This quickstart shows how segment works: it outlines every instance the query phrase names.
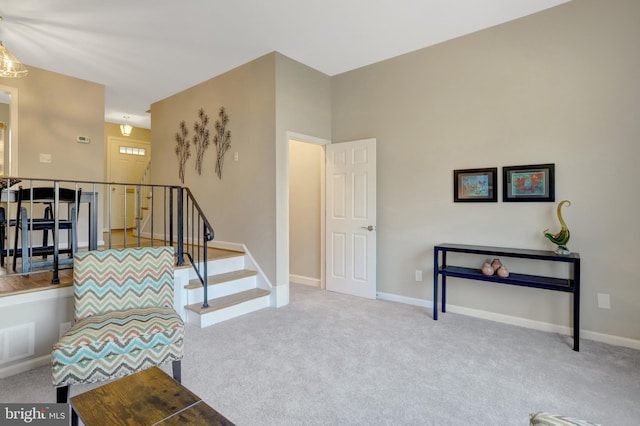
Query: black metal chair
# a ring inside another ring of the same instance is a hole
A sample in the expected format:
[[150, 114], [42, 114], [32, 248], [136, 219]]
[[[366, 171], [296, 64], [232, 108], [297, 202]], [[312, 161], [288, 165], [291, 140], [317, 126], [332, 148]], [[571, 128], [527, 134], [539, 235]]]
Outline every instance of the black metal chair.
[[[4, 263], [9, 251], [8, 248], [8, 241], [6, 241], [7, 235], [7, 226], [8, 226], [5, 208], [0, 206], [0, 267], [4, 267], [6, 263]], [[15, 178], [10, 178], [0, 178], [0, 192], [5, 193], [9, 199], [9, 193], [8, 188], [21, 182], [21, 179]]]
[[[70, 253], [70, 258], [77, 249], [77, 220], [80, 202], [81, 189], [76, 190], [65, 188], [58, 188], [58, 206], [55, 205], [56, 199], [56, 189], [52, 187], [38, 187], [24, 188], [20, 187], [17, 193], [17, 206], [16, 220], [8, 223], [12, 226], [16, 226], [13, 254], [13, 271], [16, 271], [17, 256], [22, 258], [22, 273], [29, 273], [33, 267], [53, 266], [56, 273], [60, 262], [58, 257], [58, 253]], [[65, 203], [68, 207], [68, 213], [66, 218], [58, 218], [58, 230], [68, 230], [68, 245], [66, 249], [60, 250], [55, 239], [56, 222], [55, 217], [56, 208]], [[43, 231], [42, 246], [34, 246], [31, 231]], [[51, 254], [55, 255], [53, 261], [47, 260], [39, 262], [33, 262], [32, 257], [40, 255], [45, 259]], [[43, 205], [44, 211], [41, 217], [37, 217], [35, 212], [43, 209], [38, 204]], [[48, 243], [48, 232], [52, 232], [52, 245]], [[69, 259], [63, 263], [71, 263], [73, 259]]]

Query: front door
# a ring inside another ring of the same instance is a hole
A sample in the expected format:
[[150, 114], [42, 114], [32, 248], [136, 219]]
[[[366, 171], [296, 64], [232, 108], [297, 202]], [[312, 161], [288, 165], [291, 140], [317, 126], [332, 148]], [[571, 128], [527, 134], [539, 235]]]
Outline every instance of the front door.
[[[150, 159], [150, 142], [133, 140], [123, 138], [109, 137], [109, 161], [108, 180], [112, 182], [121, 183], [138, 184]], [[110, 229], [129, 229], [134, 227], [136, 218], [135, 206], [136, 202], [136, 194], [134, 185], [127, 187], [126, 192], [123, 185], [114, 185], [112, 188], [110, 213], [111, 217]]]
[[372, 299], [376, 299], [376, 139], [353, 141], [326, 145], [326, 269], [326, 286], [327, 290], [349, 294]]

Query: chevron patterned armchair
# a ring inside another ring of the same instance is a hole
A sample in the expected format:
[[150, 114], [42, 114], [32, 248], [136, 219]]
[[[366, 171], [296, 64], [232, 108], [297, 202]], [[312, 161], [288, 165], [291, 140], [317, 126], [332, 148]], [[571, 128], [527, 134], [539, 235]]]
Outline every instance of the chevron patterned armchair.
[[173, 307], [174, 291], [174, 259], [172, 247], [146, 247], [80, 252], [74, 255], [74, 324], [53, 347], [52, 358], [52, 382], [56, 389], [58, 403], [68, 402], [69, 385], [98, 382], [128, 375], [144, 369], [172, 361], [174, 380], [181, 381], [181, 360], [183, 356], [184, 323]]

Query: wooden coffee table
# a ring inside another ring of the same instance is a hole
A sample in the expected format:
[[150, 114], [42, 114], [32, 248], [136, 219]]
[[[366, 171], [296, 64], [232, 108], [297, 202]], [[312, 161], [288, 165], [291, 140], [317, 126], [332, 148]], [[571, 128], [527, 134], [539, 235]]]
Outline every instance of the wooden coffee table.
[[77, 425], [78, 416], [86, 426], [146, 425], [160, 424], [165, 425], [181, 424], [234, 426], [231, 422], [203, 401], [197, 396], [165, 373], [156, 366], [120, 379], [71, 398], [72, 416], [72, 424]]

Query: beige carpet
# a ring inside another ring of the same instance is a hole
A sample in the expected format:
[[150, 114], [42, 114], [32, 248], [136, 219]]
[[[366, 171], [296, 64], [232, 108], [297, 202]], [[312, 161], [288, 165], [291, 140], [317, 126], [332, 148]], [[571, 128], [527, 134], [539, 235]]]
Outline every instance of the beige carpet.
[[[571, 350], [571, 337], [536, 331], [449, 313], [433, 322], [430, 310], [391, 302], [373, 301], [293, 285], [290, 305], [277, 309], [267, 309], [204, 329], [187, 326], [186, 354], [183, 364], [183, 383], [237, 425], [527, 425], [529, 412], [549, 411], [614, 426], [636, 426], [640, 417], [640, 351], [583, 340], [579, 354]], [[0, 402], [50, 402], [54, 400], [54, 391], [49, 382], [49, 367], [41, 368], [0, 381]], [[72, 395], [87, 388], [74, 387]]]

